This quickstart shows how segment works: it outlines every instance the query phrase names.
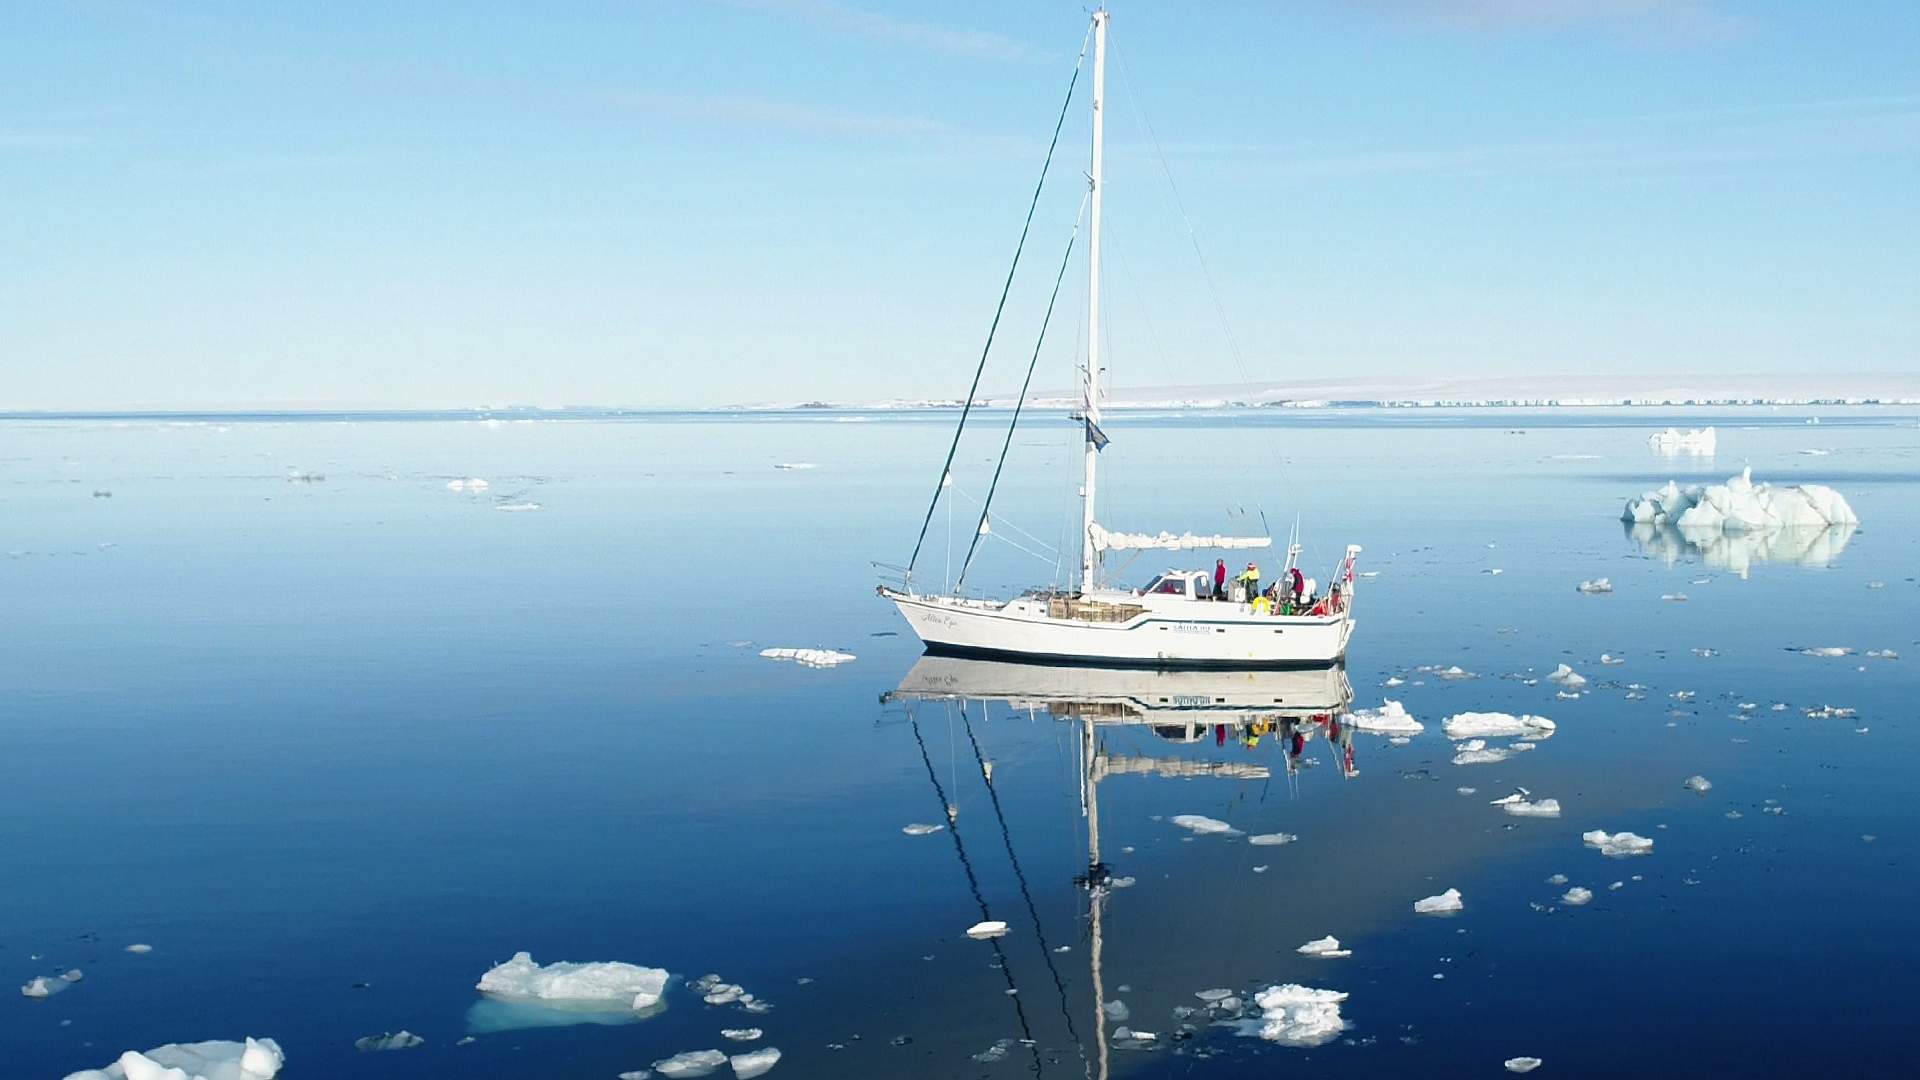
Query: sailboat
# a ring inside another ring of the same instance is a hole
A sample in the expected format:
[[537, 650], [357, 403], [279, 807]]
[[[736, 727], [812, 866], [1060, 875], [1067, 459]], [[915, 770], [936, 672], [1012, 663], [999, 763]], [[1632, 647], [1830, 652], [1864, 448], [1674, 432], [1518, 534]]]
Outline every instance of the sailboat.
[[[1271, 547], [1273, 538], [1163, 533], [1147, 534], [1108, 531], [1095, 518], [1099, 457], [1110, 440], [1101, 427], [1100, 300], [1103, 117], [1108, 11], [1093, 12], [1092, 143], [1088, 196], [1088, 322], [1081, 411], [1084, 443], [1079, 588], [1035, 590], [1006, 601], [918, 590], [910, 561], [899, 584], [881, 584], [878, 594], [894, 603], [929, 652], [1106, 665], [1137, 665], [1161, 668], [1325, 665], [1344, 658], [1354, 626], [1354, 561], [1362, 548], [1348, 545], [1324, 597], [1311, 598], [1293, 612], [1240, 592], [1220, 597], [1213, 576], [1205, 571], [1170, 568], [1139, 590], [1101, 585], [1100, 564], [1104, 552], [1126, 550], [1233, 550]], [[1281, 577], [1283, 586], [1294, 575], [1301, 547], [1290, 543]], [[951, 483], [952, 449], [926, 518]], [[985, 507], [974, 541], [991, 530]], [[963, 430], [974, 399], [970, 390], [959, 424]]]

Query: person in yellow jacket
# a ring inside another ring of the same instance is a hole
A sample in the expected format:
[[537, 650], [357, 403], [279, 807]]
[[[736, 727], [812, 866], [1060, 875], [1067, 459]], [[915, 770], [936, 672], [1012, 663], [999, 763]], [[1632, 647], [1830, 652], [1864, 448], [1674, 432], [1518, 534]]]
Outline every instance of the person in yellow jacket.
[[1252, 603], [1259, 597], [1259, 586], [1260, 572], [1255, 562], [1249, 562], [1245, 570], [1238, 575], [1236, 579], [1244, 586], [1247, 602]]

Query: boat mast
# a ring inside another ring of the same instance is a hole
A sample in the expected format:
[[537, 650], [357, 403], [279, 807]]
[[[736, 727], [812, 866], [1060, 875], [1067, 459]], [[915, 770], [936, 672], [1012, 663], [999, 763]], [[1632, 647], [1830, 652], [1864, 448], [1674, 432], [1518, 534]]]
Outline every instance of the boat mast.
[[1095, 588], [1097, 552], [1093, 539], [1097, 466], [1100, 445], [1105, 441], [1099, 429], [1099, 328], [1103, 130], [1104, 73], [1106, 32], [1109, 13], [1103, 8], [1093, 12], [1095, 42], [1092, 93], [1092, 147], [1089, 177], [1090, 185], [1089, 276], [1088, 301], [1088, 348], [1085, 371], [1083, 416], [1085, 436], [1081, 570], [1081, 590], [1084, 595]]

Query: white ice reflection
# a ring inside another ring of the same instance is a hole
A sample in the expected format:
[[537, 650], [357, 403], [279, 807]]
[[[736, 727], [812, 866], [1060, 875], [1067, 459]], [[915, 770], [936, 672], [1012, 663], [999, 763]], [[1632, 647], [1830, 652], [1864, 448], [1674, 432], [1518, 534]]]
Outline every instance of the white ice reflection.
[[1718, 527], [1682, 526], [1632, 521], [1623, 525], [1625, 535], [1644, 551], [1665, 562], [1670, 568], [1683, 561], [1698, 562], [1745, 578], [1755, 563], [1777, 563], [1822, 568], [1836, 561], [1857, 531], [1858, 525], [1842, 524], [1825, 527], [1786, 527], [1763, 531], [1730, 532]]

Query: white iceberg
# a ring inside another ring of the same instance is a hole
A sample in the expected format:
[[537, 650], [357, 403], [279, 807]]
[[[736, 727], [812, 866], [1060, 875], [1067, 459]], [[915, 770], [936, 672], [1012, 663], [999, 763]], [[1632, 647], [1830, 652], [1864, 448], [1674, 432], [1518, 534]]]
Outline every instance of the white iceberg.
[[1343, 958], [1351, 956], [1351, 950], [1343, 949], [1337, 938], [1331, 935], [1305, 943], [1295, 951], [1303, 955], [1320, 958]]
[[1552, 673], [1547, 676], [1549, 680], [1556, 682], [1570, 689], [1578, 688], [1587, 685], [1588, 680], [1576, 672], [1568, 665], [1561, 662]]
[[1687, 789], [1697, 794], [1703, 795], [1712, 788], [1712, 783], [1703, 776], [1697, 774], [1688, 778], [1683, 784]]
[[1449, 914], [1463, 910], [1463, 900], [1458, 888], [1449, 888], [1443, 893], [1418, 900], [1413, 905], [1414, 912], [1422, 914]]
[[364, 1052], [375, 1052], [411, 1049], [423, 1045], [425, 1040], [421, 1037], [403, 1029], [397, 1032], [365, 1037], [356, 1040], [354, 1045], [357, 1050]]
[[903, 827], [902, 832], [909, 836], [920, 836], [929, 835], [945, 829], [945, 825], [937, 824], [912, 823]]
[[456, 492], [470, 492], [477, 493], [486, 491], [491, 486], [485, 479], [475, 478], [454, 479], [445, 485], [448, 490]]
[[1669, 524], [1681, 529], [1718, 529], [1730, 532], [1765, 532], [1788, 528], [1824, 529], [1840, 525], [1859, 525], [1859, 520], [1842, 495], [1823, 485], [1795, 485], [1779, 487], [1752, 481], [1750, 467], [1723, 484], [1690, 487], [1682, 491], [1674, 481], [1627, 502], [1622, 520], [1630, 523]]
[[520, 502], [503, 503], [493, 506], [494, 511], [511, 513], [532, 512], [542, 509], [541, 504], [531, 501], [518, 501]]
[[559, 1003], [623, 1005], [636, 1012], [658, 1005], [670, 975], [665, 969], [643, 967], [621, 962], [557, 963], [541, 966], [526, 952], [517, 952], [513, 958], [488, 970], [475, 986], [479, 991], [500, 998]]
[[35, 976], [21, 987], [21, 995], [30, 998], [44, 999], [64, 991], [84, 977], [80, 969], [71, 969], [62, 974], [54, 976]]
[[1542, 1059], [1535, 1057], [1523, 1056], [1507, 1059], [1503, 1064], [1508, 1071], [1522, 1074], [1530, 1072], [1538, 1068], [1542, 1063]]
[[113, 1063], [100, 1070], [84, 1070], [69, 1074], [64, 1080], [270, 1080], [278, 1074], [285, 1061], [285, 1054], [274, 1040], [246, 1038], [243, 1042], [214, 1040], [187, 1044], [167, 1044], [142, 1053], [128, 1050]]
[[1380, 708], [1357, 710], [1343, 715], [1343, 722], [1356, 730], [1392, 734], [1416, 734], [1424, 730], [1423, 725], [1413, 718], [1398, 700], [1387, 699]]
[[729, 1062], [728, 1056], [717, 1050], [704, 1050], [684, 1052], [653, 1062], [652, 1068], [658, 1074], [671, 1080], [707, 1076]]
[[1340, 1013], [1341, 1003], [1349, 998], [1346, 992], [1312, 988], [1296, 984], [1284, 984], [1259, 991], [1255, 996], [1255, 1004], [1262, 1011], [1259, 1026], [1253, 1030], [1261, 1039], [1292, 1047], [1312, 1047], [1322, 1045], [1332, 1040], [1345, 1030], [1346, 1024]]
[[1604, 594], [1613, 592], [1613, 586], [1608, 578], [1603, 577], [1595, 579], [1581, 581], [1576, 587], [1577, 591], [1589, 594]]
[[780, 660], [792, 660], [806, 666], [819, 667], [837, 666], [857, 659], [856, 655], [829, 649], [779, 647], [763, 649], [759, 655], [765, 658]]
[[1553, 720], [1533, 715], [1516, 715], [1497, 712], [1469, 712], [1458, 714], [1443, 721], [1442, 728], [1448, 738], [1454, 740], [1480, 738], [1522, 737], [1538, 739], [1550, 738], [1557, 728]]
[[1276, 846], [1291, 843], [1298, 839], [1297, 835], [1283, 832], [1265, 834], [1257, 834], [1248, 837], [1248, 843], [1257, 846]]
[[1198, 835], [1238, 835], [1238, 831], [1225, 822], [1201, 815], [1181, 814], [1170, 819], [1173, 824], [1191, 831]]
[[124, 951], [133, 954], [147, 954], [153, 952], [153, 945], [142, 943], [136, 943], [126, 946]]
[[728, 1029], [722, 1029], [721, 1035], [731, 1041], [746, 1042], [755, 1041], [761, 1038], [764, 1033], [761, 1028], [753, 1027], [754, 1028]]
[[1573, 886], [1565, 892], [1561, 898], [1562, 902], [1570, 906], [1580, 906], [1588, 903], [1593, 899], [1593, 894], [1589, 889], [1579, 886]]
[[773, 1047], [766, 1047], [748, 1053], [730, 1056], [729, 1061], [737, 1078], [744, 1080], [759, 1076], [771, 1070], [781, 1057], [781, 1051]]
[[1561, 807], [1556, 799], [1549, 798], [1537, 800], [1530, 800], [1522, 796], [1509, 796], [1504, 799], [1496, 801], [1496, 805], [1500, 805], [1505, 813], [1513, 816], [1534, 817], [1560, 817]]
[[1715, 429], [1710, 426], [1703, 429], [1691, 430], [1684, 433], [1670, 427], [1666, 431], [1653, 434], [1648, 439], [1649, 446], [1656, 452], [1669, 455], [1684, 454], [1711, 456], [1716, 452], [1717, 438]]
[[1007, 922], [996, 920], [985, 920], [975, 924], [966, 931], [966, 935], [977, 940], [983, 940], [1003, 936], [1008, 933], [1009, 929]]
[[1611, 857], [1648, 854], [1652, 849], [1653, 840], [1628, 832], [1610, 834], [1602, 830], [1592, 830], [1582, 834], [1583, 842], [1598, 849], [1602, 854]]
[[1825, 647], [1807, 647], [1799, 650], [1802, 655], [1824, 658], [1839, 658], [1851, 655], [1854, 650], [1849, 647], [1827, 646]]
[[785, 462], [781, 463], [777, 463], [773, 466], [776, 470], [787, 471], [795, 471], [810, 470], [817, 467], [815, 463], [807, 462]]

